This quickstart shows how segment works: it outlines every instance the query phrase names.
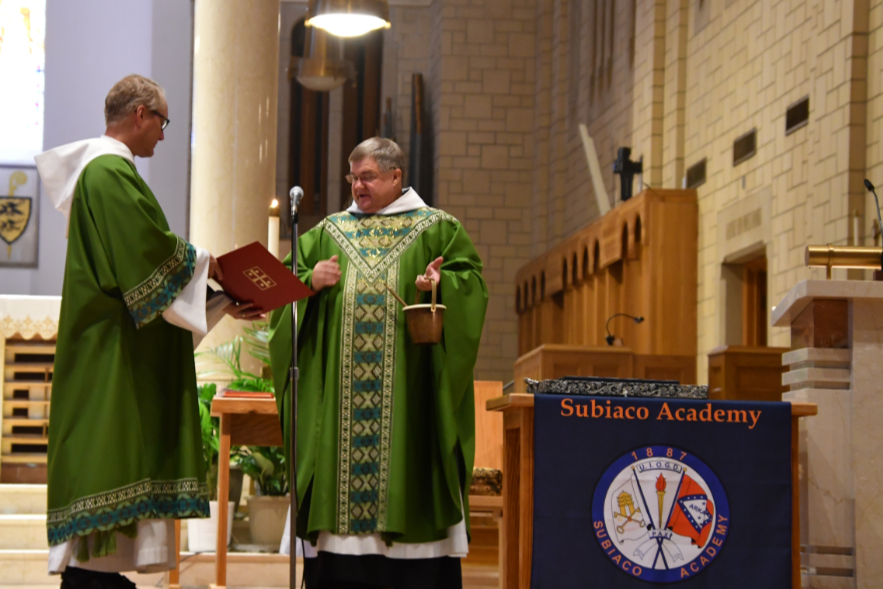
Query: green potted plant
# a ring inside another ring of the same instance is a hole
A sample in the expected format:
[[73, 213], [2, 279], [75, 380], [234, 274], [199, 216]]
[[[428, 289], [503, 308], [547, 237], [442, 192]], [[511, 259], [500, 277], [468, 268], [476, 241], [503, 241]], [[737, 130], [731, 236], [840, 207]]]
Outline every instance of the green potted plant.
[[288, 474], [283, 449], [278, 447], [248, 447], [240, 457], [241, 469], [255, 481], [258, 495], [248, 497], [249, 524], [252, 543], [277, 548], [281, 542], [290, 501], [288, 495]]
[[[240, 470], [254, 479], [259, 490], [258, 496], [249, 498], [249, 523], [253, 543], [279, 547], [290, 500], [285, 496], [288, 491], [288, 478], [282, 448], [260, 447], [237, 447], [230, 450]], [[268, 341], [269, 337], [268, 325], [262, 321], [244, 329], [244, 335], [210, 350], [196, 354], [200, 376], [228, 381], [227, 388], [240, 391], [274, 392], [273, 382], [267, 375], [270, 361]], [[200, 414], [203, 436], [203, 447], [209, 471], [209, 484], [214, 496], [217, 492], [217, 471], [219, 436], [218, 419], [210, 416], [211, 401], [217, 391], [215, 384], [200, 386]], [[243, 346], [249, 355], [261, 361], [265, 368], [261, 376], [242, 369], [241, 362]]]
[[[238, 337], [231, 341], [204, 352], [197, 353], [197, 371], [200, 377], [229, 380], [228, 387], [236, 390], [273, 392], [272, 382], [242, 369], [241, 358], [243, 343], [247, 346], [250, 354], [264, 361], [269, 362], [269, 353], [266, 345], [267, 337], [263, 340], [266, 353], [260, 357], [261, 333], [266, 333], [266, 328], [256, 323], [251, 329], [247, 329], [246, 338]], [[217, 392], [217, 385], [213, 383], [204, 383], [199, 386], [199, 407], [204, 458], [207, 468], [207, 484], [209, 489], [211, 518], [206, 520], [192, 520], [188, 525], [188, 539], [190, 550], [196, 552], [215, 550], [217, 523], [217, 494], [219, 447], [219, 419], [211, 416], [211, 403]], [[236, 446], [231, 449], [230, 485], [228, 517], [228, 546], [232, 537], [232, 519], [242, 493], [243, 472], [238, 464], [242, 450]]]

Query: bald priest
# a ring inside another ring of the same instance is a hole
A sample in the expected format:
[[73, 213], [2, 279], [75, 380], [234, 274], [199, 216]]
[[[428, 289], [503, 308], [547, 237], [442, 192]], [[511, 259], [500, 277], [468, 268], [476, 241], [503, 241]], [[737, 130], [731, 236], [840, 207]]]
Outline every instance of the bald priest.
[[[297, 535], [304, 540], [307, 588], [457, 589], [462, 586], [460, 560], [468, 551], [468, 496], [475, 451], [473, 374], [488, 300], [480, 259], [464, 227], [452, 215], [427, 206], [415, 190], [402, 187], [404, 156], [397, 143], [374, 137], [357, 146], [349, 158], [353, 205], [346, 211], [329, 216], [299, 239], [298, 274], [317, 293], [298, 306], [298, 349], [299, 379], [297, 447]], [[434, 280], [446, 309], [442, 341], [434, 346], [417, 346], [410, 340], [400, 304], [387, 291], [387, 285], [407, 301], [430, 288]], [[290, 434], [290, 390], [287, 376], [291, 355], [291, 307], [271, 315], [271, 361], [286, 440]], [[290, 543], [283, 539], [283, 552]]]
[[174, 519], [208, 517], [206, 466], [203, 461], [193, 349], [195, 345], [225, 313], [240, 319], [260, 315], [253, 307], [232, 305], [225, 295], [210, 298], [206, 280], [222, 276], [215, 258], [172, 232], [154, 195], [136, 170], [134, 157], [151, 157], [168, 124], [168, 106], [162, 88], [149, 79], [133, 74], [116, 83], [105, 100], [106, 135], [62, 146], [35, 157], [46, 194], [68, 220], [68, 242], [54, 373], [48, 453], [48, 509], [49, 571], [62, 574], [62, 588], [99, 587], [135, 587], [120, 571], [159, 572], [175, 568]]

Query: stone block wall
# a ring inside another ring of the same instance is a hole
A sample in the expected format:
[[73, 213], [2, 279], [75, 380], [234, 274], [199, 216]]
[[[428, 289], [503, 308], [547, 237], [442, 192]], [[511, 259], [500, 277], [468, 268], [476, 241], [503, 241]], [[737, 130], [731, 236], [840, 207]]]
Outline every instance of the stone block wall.
[[[429, 98], [428, 78], [431, 70], [432, 47], [430, 40], [432, 36], [433, 21], [430, 7], [390, 6], [390, 15], [392, 27], [384, 32], [384, 51], [382, 73], [382, 100], [384, 112], [387, 98], [392, 99], [392, 127], [394, 138], [408, 157], [410, 148], [412, 88], [412, 75], [418, 73], [423, 75], [425, 98]], [[426, 111], [431, 112], [431, 103], [426, 105]]]
[[433, 108], [436, 204], [459, 219], [471, 236], [485, 265], [483, 274], [488, 286], [490, 300], [475, 378], [510, 381], [517, 350], [517, 328], [513, 291], [514, 272], [532, 257], [532, 230], [531, 207], [533, 183], [535, 99], [536, 10], [534, 0], [435, 0], [430, 8], [433, 21], [431, 40], [433, 55], [429, 86]]
[[[393, 26], [384, 36], [383, 98], [392, 97], [396, 140], [409, 151], [411, 74], [423, 72], [432, 121], [435, 203], [463, 221], [483, 258], [491, 300], [475, 377], [509, 381], [516, 356], [517, 318], [514, 309], [514, 276], [518, 268], [598, 217], [598, 212], [578, 126], [585, 122], [597, 148], [604, 184], [612, 203], [620, 201], [620, 180], [611, 171], [618, 147], [632, 147], [632, 160], [644, 159], [644, 175], [635, 179], [634, 192], [642, 187], [681, 188], [688, 167], [706, 158], [708, 180], [699, 188], [698, 381], [706, 380], [707, 352], [724, 342], [722, 263], [731, 261], [720, 245], [719, 213], [744, 201], [769, 202], [762, 232], [770, 237], [760, 244], [768, 258], [768, 306], [774, 306], [799, 279], [824, 276], [803, 266], [803, 250], [808, 243], [854, 243], [853, 214], [859, 213], [858, 243], [872, 245], [873, 200], [861, 186], [865, 175], [883, 186], [880, 139], [883, 128], [883, 7], [854, 0], [416, 0], [412, 5], [392, 5]], [[810, 102], [809, 124], [785, 135], [786, 107], [808, 95]], [[757, 155], [733, 167], [733, 140], [752, 129], [757, 129]], [[769, 328], [768, 345], [789, 345], [786, 331]]]
[[596, 147], [604, 185], [611, 203], [619, 201], [620, 184], [612, 169], [618, 147], [632, 147], [639, 158], [641, 150], [636, 147], [633, 132], [636, 49], [636, 14], [640, 11], [647, 12], [648, 7], [636, 2], [605, 0], [537, 0], [536, 102], [533, 213], [533, 255], [539, 255], [596, 218], [599, 213], [579, 129], [580, 122], [586, 125]]
[[[708, 181], [698, 189], [700, 212], [699, 250], [698, 371], [700, 382], [706, 378], [708, 351], [724, 343], [720, 318], [725, 312], [721, 291], [722, 265], [725, 253], [718, 250], [719, 239], [718, 212], [758, 193], [771, 200], [769, 239], [764, 245], [768, 263], [768, 306], [775, 305], [801, 278], [824, 278], [824, 271], [804, 268], [804, 252], [806, 244], [853, 244], [853, 213], [860, 214], [859, 241], [864, 241], [870, 226], [862, 180], [866, 166], [866, 131], [865, 127], [868, 7], [863, 2], [778, 0], [750, 2], [711, 2], [704, 15], [690, 1], [686, 61], [685, 165], [689, 166], [706, 157]], [[788, 106], [808, 95], [810, 108], [809, 124], [785, 135], [785, 114]], [[733, 140], [752, 129], [757, 129], [757, 154], [739, 165], [733, 166]], [[788, 330], [769, 328], [768, 346], [789, 346]], [[665, 181], [678, 180], [670, 175]]]

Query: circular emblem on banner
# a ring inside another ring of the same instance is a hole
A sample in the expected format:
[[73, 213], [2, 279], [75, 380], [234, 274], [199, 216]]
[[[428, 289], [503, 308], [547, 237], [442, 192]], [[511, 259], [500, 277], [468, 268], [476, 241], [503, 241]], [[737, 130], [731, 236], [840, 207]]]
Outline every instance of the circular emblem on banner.
[[592, 507], [594, 534], [606, 556], [624, 573], [649, 582], [670, 583], [690, 578], [706, 569], [721, 552], [729, 529], [729, 506], [724, 488], [711, 468], [694, 455], [673, 446], [655, 445], [638, 448], [620, 457], [604, 472], [595, 489]]

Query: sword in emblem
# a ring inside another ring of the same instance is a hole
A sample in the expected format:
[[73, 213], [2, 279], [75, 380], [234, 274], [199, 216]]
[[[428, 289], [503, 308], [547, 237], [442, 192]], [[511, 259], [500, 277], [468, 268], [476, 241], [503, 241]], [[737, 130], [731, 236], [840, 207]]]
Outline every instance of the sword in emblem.
[[[682, 485], [683, 479], [688, 468], [684, 467], [681, 474], [675, 494], [675, 503], [679, 495], [680, 489]], [[674, 513], [674, 506], [670, 511], [667, 520], [662, 529], [667, 529], [669, 524], [673, 511]], [[657, 555], [654, 559], [654, 562], [652, 566], [655, 566], [656, 561], [661, 554], [662, 544], [660, 543]], [[662, 499], [660, 496], [660, 520], [661, 522], [662, 504]], [[664, 563], [666, 558], [662, 555]]]

